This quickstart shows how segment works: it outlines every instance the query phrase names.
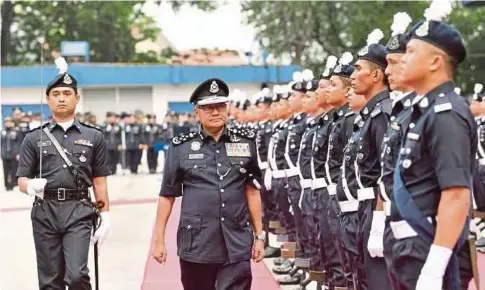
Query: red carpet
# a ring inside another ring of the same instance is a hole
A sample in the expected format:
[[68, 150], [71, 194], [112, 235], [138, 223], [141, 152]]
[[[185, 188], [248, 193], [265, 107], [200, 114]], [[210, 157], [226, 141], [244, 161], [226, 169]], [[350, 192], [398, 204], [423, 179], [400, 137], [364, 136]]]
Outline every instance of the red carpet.
[[469, 290], [485, 290], [485, 254], [481, 253], [479, 253], [478, 256], [478, 270], [480, 278], [480, 289], [477, 289], [475, 285], [475, 282], [472, 280], [469, 287]]
[[[158, 264], [151, 256], [151, 253], [148, 253], [144, 277], [141, 288], [143, 290], [184, 290], [180, 281], [180, 272], [178, 256], [176, 254], [176, 235], [178, 223], [180, 215], [180, 199], [177, 199], [172, 212], [169, 222], [167, 226], [166, 241], [168, 252], [168, 257], [165, 265]], [[253, 278], [252, 289], [257, 290], [279, 290], [280, 288], [278, 284], [274, 279], [272, 275], [262, 262], [258, 264], [253, 263]]]

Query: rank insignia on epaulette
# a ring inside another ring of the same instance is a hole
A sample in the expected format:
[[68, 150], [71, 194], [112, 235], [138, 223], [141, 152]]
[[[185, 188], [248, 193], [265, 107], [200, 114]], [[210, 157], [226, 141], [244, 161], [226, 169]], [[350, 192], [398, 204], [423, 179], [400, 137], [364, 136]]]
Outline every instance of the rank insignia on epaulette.
[[377, 107], [379, 108], [374, 109], [372, 113], [371, 112], [371, 117], [373, 118], [380, 114], [382, 110], [381, 111], [381, 107]]
[[445, 103], [437, 105], [434, 106], [434, 109], [436, 113], [447, 111], [451, 110], [452, 108], [452, 104], [448, 102], [446, 103]]
[[92, 145], [91, 141], [83, 139], [77, 139], [79, 140], [75, 140], [74, 143], [75, 144], [82, 145], [86, 146], [93, 147], [93, 143]]

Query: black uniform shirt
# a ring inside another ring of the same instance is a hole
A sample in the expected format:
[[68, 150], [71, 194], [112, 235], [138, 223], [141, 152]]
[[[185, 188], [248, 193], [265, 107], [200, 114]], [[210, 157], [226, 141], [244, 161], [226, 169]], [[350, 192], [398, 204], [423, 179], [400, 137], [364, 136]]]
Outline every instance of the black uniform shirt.
[[411, 194], [415, 203], [421, 210], [425, 216], [436, 216], [442, 190], [452, 187], [465, 187], [471, 189], [471, 179], [477, 147], [477, 127], [469, 108], [463, 98], [455, 93], [453, 82], [447, 82], [435, 88], [423, 97], [416, 98], [413, 104], [410, 121], [403, 145], [403, 152], [398, 160], [397, 166], [400, 166], [402, 177], [406, 188]]
[[106, 123], [102, 128], [107, 145], [107, 149], [110, 150], [118, 150], [118, 146], [121, 145], [121, 134], [122, 128], [119, 124], [115, 123]]
[[316, 130], [315, 143], [313, 147], [313, 161], [315, 173], [315, 178], [327, 178], [328, 181], [327, 172], [325, 166], [327, 162], [328, 152], [329, 137], [332, 127], [335, 110], [331, 110], [324, 115], [320, 118], [319, 123]]
[[355, 113], [350, 109], [349, 104], [347, 104], [340, 108], [334, 111], [334, 123], [331, 132], [329, 142], [330, 149], [329, 150], [330, 157], [328, 162], [331, 179], [333, 183], [337, 184], [340, 172], [343, 159], [343, 153], [345, 146], [348, 142], [353, 133], [353, 125], [355, 117]]
[[[257, 145], [259, 158], [260, 162], [264, 163], [267, 163], [268, 152], [268, 148], [269, 144], [272, 134], [272, 129], [273, 123], [270, 121], [264, 121], [259, 124], [259, 129], [257, 133], [256, 143]], [[267, 167], [267, 165], [265, 164], [266, 165], [262, 167]]]
[[[17, 177], [26, 177], [30, 178], [39, 177], [40, 154], [42, 154], [42, 178], [47, 179], [46, 189], [55, 189], [59, 188], [74, 189], [78, 188], [66, 164], [50, 140], [41, 129], [47, 126], [60, 145], [64, 149], [70, 161], [85, 175], [90, 178], [88, 186], [92, 186], [92, 178], [110, 175], [106, 154], [106, 144], [101, 131], [93, 127], [82, 123], [75, 119], [71, 127], [69, 127], [65, 133], [63, 128], [54, 121], [46, 124], [31, 131], [27, 134], [21, 146], [19, 164], [17, 171]], [[42, 133], [42, 152], [40, 151], [41, 139], [41, 131]]]
[[[381, 159], [382, 175], [381, 177], [386, 195], [392, 202], [393, 180], [394, 170], [397, 160], [402, 142], [404, 138], [404, 132], [407, 128], [412, 107], [411, 104], [416, 95], [413, 91], [402, 98], [402, 99], [396, 102], [392, 109], [389, 125], [381, 146]], [[395, 204], [391, 202], [391, 212], [398, 212]]]
[[15, 159], [17, 155], [18, 155], [20, 151], [20, 147], [22, 140], [22, 133], [19, 128], [15, 127], [5, 128], [1, 131], [1, 159]]
[[380, 153], [380, 148], [386, 132], [392, 108], [392, 103], [388, 91], [384, 90], [372, 98], [360, 112], [361, 117], [365, 121], [361, 129], [362, 132], [358, 142], [357, 164], [361, 182], [364, 188], [369, 188], [376, 187], [381, 174]]
[[129, 149], [138, 149], [140, 144], [143, 144], [143, 129], [141, 125], [134, 123], [136, 124], [125, 124], [124, 130], [125, 132], [126, 144], [126, 148]]
[[273, 147], [274, 155], [276, 163], [278, 170], [290, 169], [289, 168], [285, 158], [285, 151], [289, 130], [288, 128], [291, 122], [290, 120], [285, 120], [278, 125], [278, 129], [275, 138], [275, 142]]
[[160, 196], [173, 197], [183, 196], [181, 218], [177, 237], [179, 257], [190, 262], [205, 263], [220, 263], [240, 261], [250, 259], [253, 245], [253, 234], [246, 196], [246, 185], [255, 186], [259, 189], [261, 178], [261, 172], [257, 164], [256, 147], [254, 140], [255, 132], [238, 129], [226, 129], [218, 142], [204, 132], [184, 134], [174, 138], [167, 153], [164, 173]]
[[312, 147], [315, 133], [317, 129], [317, 125], [318, 125], [322, 116], [318, 116], [314, 118], [307, 120], [307, 128], [303, 134], [301, 144], [301, 146], [297, 146], [301, 149], [300, 150], [298, 166], [300, 167], [300, 171], [302, 175], [303, 179], [312, 179], [313, 174], [312, 171], [313, 170], [311, 162], [312, 162]]
[[143, 132], [144, 136], [143, 138], [144, 144], [148, 144], [151, 148], [154, 144], [154, 143], [160, 141], [162, 137], [162, 133], [163, 131], [161, 126], [157, 124], [147, 124], [145, 125], [144, 126]]
[[[340, 175], [338, 179], [337, 188], [337, 197], [339, 201], [345, 201], [349, 200], [346, 194], [347, 189], [353, 198], [357, 199], [357, 191], [359, 188], [356, 177], [354, 163], [357, 157], [358, 147], [358, 142], [361, 136], [362, 132], [361, 128], [364, 122], [359, 114], [358, 114], [354, 120], [354, 125], [353, 134], [346, 145], [344, 149], [343, 158]], [[344, 190], [344, 181], [346, 183], [346, 187]]]
[[308, 117], [307, 113], [302, 113], [295, 116], [292, 120], [291, 125], [289, 125], [288, 130], [288, 135], [287, 142], [285, 150], [288, 155], [289, 159], [287, 162], [289, 167], [294, 167], [298, 166], [298, 158], [301, 140], [302, 137], [307, 127], [306, 121]]

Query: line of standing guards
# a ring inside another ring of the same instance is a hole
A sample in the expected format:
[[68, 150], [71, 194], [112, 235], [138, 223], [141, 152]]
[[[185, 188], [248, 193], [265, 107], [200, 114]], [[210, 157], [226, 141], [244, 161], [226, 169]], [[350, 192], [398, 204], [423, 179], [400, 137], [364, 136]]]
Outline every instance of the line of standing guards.
[[[451, 11], [451, 3], [434, 1], [427, 13], [436, 17], [419, 22], [407, 33], [411, 18], [404, 12], [394, 16], [393, 34], [386, 46], [379, 45], [384, 33], [378, 29], [369, 34], [367, 45], [356, 54], [357, 59], [352, 65], [353, 55], [345, 52], [340, 59], [330, 55], [324, 73], [316, 80], [310, 71], [296, 72], [289, 86], [275, 86], [273, 93], [266, 89], [249, 99], [239, 95], [231, 96], [230, 114], [234, 128], [249, 128], [257, 131], [258, 161], [264, 177], [264, 185], [261, 191], [264, 207], [264, 228], [285, 242], [281, 248], [267, 246], [266, 257], [276, 257], [273, 272], [288, 275], [279, 279], [280, 284], [299, 285], [294, 289], [304, 289], [314, 280], [320, 290], [369, 289], [373, 290], [400, 289], [466, 289], [473, 276], [478, 281], [474, 235], [484, 229], [483, 216], [485, 209], [485, 150], [485, 133], [484, 110], [470, 110], [470, 104], [456, 92], [452, 72], [466, 57], [466, 50], [459, 32], [451, 26], [438, 20]], [[471, 106], [484, 107], [476, 90]]]

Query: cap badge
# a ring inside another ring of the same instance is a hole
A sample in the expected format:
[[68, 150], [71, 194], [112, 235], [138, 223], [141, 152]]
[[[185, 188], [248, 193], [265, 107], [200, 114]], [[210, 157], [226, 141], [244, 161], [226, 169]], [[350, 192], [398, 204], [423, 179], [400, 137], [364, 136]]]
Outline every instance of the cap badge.
[[334, 70], [335, 73], [341, 73], [342, 69], [342, 65], [338, 65]]
[[295, 88], [295, 89], [299, 90], [302, 89], [302, 85], [300, 82], [296, 83]]
[[424, 37], [424, 36], [428, 35], [429, 26], [429, 22], [427, 21], [426, 21], [415, 31], [416, 35], [420, 37]]
[[211, 84], [209, 91], [214, 94], [218, 92], [219, 90], [219, 88], [216, 81], [213, 81]]
[[395, 50], [399, 48], [399, 44], [398, 35], [397, 35], [393, 37], [390, 42], [388, 46], [390, 50]]
[[312, 86], [312, 83], [310, 82], [308, 82], [306, 88], [307, 90], [311, 90]]
[[363, 56], [367, 54], [368, 52], [368, 48], [369, 50], [368, 46], [365, 46], [365, 47], [361, 49], [358, 53], [359, 56]]
[[68, 74], [65, 74], [63, 79], [63, 83], [66, 84], [72, 84], [72, 80]]

